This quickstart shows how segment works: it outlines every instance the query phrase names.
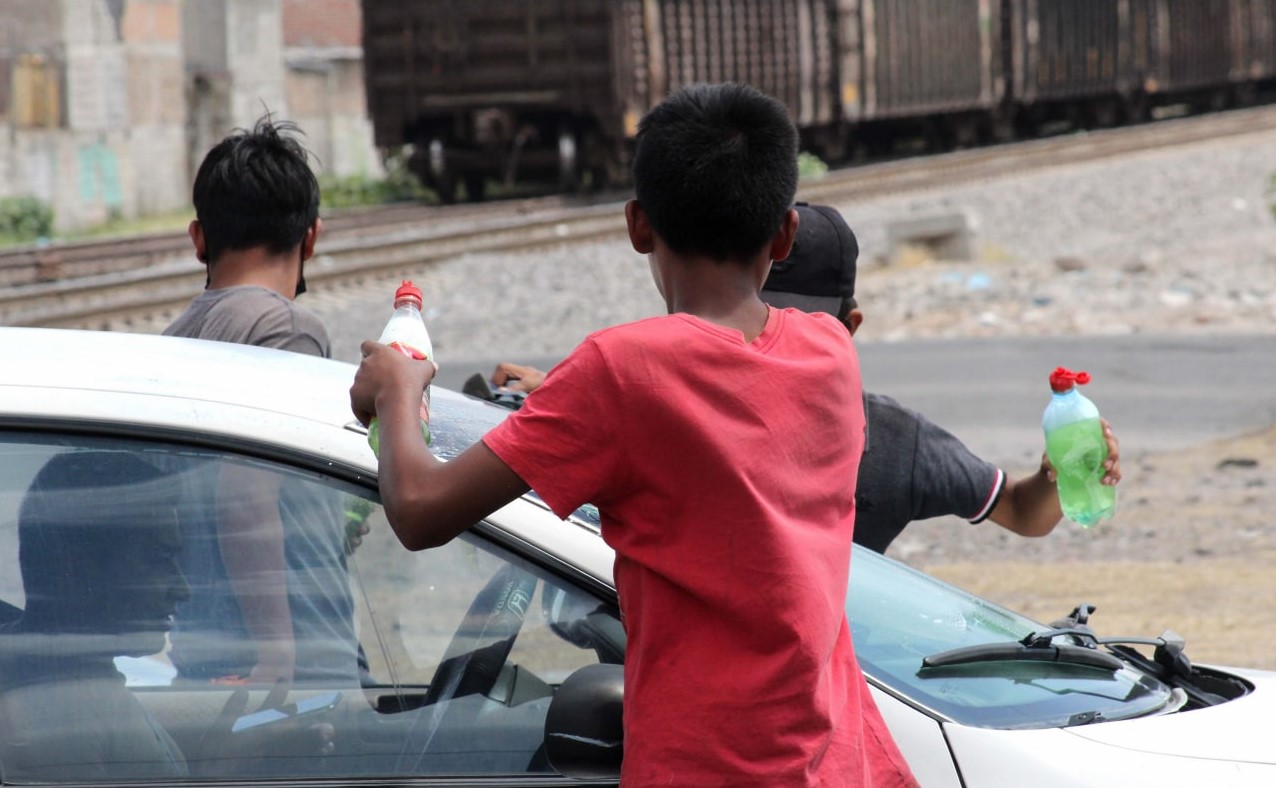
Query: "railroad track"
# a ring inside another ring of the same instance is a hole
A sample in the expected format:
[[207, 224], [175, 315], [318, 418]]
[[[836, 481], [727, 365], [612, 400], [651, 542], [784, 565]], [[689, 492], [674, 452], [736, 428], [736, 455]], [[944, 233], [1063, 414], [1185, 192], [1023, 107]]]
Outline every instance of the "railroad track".
[[[0, 250], [0, 288], [16, 287], [139, 269], [192, 255], [190, 240], [184, 231], [162, 233]], [[464, 221], [520, 213], [560, 210], [582, 204], [582, 199], [561, 195], [549, 195], [494, 203], [436, 206], [419, 203], [399, 203], [369, 208], [347, 209], [324, 214], [324, 242], [386, 232], [427, 223]]]
[[[417, 206], [366, 212], [360, 217], [325, 219], [330, 230], [321, 242], [321, 253], [306, 268], [307, 281], [313, 289], [399, 276], [430, 262], [464, 254], [525, 250], [540, 246], [624, 236], [624, 219], [616, 201], [624, 196], [612, 194], [611, 202], [575, 208], [579, 201], [558, 197], [430, 210]], [[841, 204], [916, 191], [940, 189], [1050, 168], [1261, 132], [1276, 126], [1276, 107], [1263, 107], [998, 146], [847, 168], [801, 184], [800, 199]], [[204, 270], [191, 258], [187, 239], [182, 235], [171, 237], [112, 242], [99, 248], [99, 261], [107, 259], [114, 243], [121, 253], [108, 262], [116, 268], [78, 277], [46, 268], [45, 274], [60, 273], [66, 278], [10, 286], [0, 277], [0, 325], [105, 328], [181, 307], [203, 288]], [[80, 250], [76, 254], [88, 257], [92, 250]]]
[[[428, 263], [469, 253], [519, 250], [616, 234], [624, 230], [624, 220], [613, 204], [593, 207], [538, 212], [534, 215], [469, 220], [462, 226], [401, 228], [371, 237], [349, 237], [328, 242], [306, 267], [306, 280], [311, 289], [336, 286], [374, 276], [394, 276]], [[0, 325], [101, 328], [114, 322], [183, 306], [204, 287], [205, 270], [188, 255], [185, 259], [150, 265], [142, 268], [0, 290]]]

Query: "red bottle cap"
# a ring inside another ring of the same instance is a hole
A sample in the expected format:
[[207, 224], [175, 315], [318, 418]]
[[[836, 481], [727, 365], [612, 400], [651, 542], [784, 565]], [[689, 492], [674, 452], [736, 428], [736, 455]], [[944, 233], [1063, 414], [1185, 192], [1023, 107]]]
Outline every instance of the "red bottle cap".
[[406, 300], [413, 302], [420, 309], [423, 303], [423, 299], [421, 290], [415, 286], [411, 280], [403, 280], [394, 295], [394, 305], [397, 307], [401, 301]]
[[1062, 393], [1071, 389], [1076, 385], [1084, 385], [1089, 383], [1091, 379], [1089, 373], [1084, 371], [1074, 372], [1062, 367], [1057, 367], [1051, 374], [1049, 378], [1050, 386], [1055, 393]]

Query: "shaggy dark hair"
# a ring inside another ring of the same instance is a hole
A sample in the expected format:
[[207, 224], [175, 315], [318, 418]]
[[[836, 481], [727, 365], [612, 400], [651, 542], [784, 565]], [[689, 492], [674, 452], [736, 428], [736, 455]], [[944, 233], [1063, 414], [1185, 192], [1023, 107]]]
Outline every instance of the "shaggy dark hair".
[[223, 251], [266, 247], [271, 254], [281, 254], [299, 246], [319, 213], [320, 189], [316, 178], [308, 163], [309, 153], [296, 137], [302, 133], [295, 124], [285, 121], [275, 122], [268, 114], [257, 122], [252, 130], [237, 129], [211, 149], [199, 167], [193, 187], [193, 200], [197, 218], [203, 227], [209, 263], [215, 263]]
[[702, 254], [717, 260], [745, 260], [758, 252], [773, 238], [796, 195], [798, 133], [783, 104], [746, 84], [692, 85], [674, 93], [644, 116], [639, 126], [633, 172], [637, 200], [647, 215], [655, 232], [671, 249], [684, 254]]

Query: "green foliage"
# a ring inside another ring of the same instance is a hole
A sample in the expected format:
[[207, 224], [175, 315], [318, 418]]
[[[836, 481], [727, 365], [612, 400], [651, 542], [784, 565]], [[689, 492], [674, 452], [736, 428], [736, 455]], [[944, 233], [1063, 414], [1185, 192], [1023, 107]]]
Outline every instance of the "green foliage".
[[27, 243], [51, 236], [53, 231], [54, 215], [52, 208], [37, 198], [25, 196], [21, 197], [0, 198], [0, 243]]
[[362, 175], [342, 177], [324, 176], [319, 177], [322, 204], [325, 208], [335, 209], [377, 205], [394, 202], [429, 199], [433, 196], [408, 169], [404, 155], [398, 154], [389, 156], [385, 164], [386, 174], [384, 178], [378, 179]]
[[800, 179], [817, 179], [822, 177], [827, 174], [829, 168], [826, 163], [813, 153], [807, 152], [801, 152], [798, 157], [798, 171]]

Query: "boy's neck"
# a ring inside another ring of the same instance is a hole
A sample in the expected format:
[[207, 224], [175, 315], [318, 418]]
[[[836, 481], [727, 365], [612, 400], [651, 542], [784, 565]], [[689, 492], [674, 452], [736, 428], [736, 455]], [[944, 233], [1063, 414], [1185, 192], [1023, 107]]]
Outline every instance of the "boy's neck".
[[281, 255], [271, 255], [263, 247], [244, 250], [229, 250], [224, 252], [212, 266], [209, 289], [220, 289], [235, 286], [256, 285], [276, 292], [290, 299], [295, 299], [298, 275], [299, 251], [294, 251]]
[[723, 327], [740, 331], [747, 342], [753, 341], [764, 330], [768, 317], [768, 308], [758, 295], [769, 270], [770, 260], [761, 255], [757, 260], [745, 262], [723, 261], [694, 257], [678, 257], [662, 267], [663, 293], [669, 314], [686, 313]]

